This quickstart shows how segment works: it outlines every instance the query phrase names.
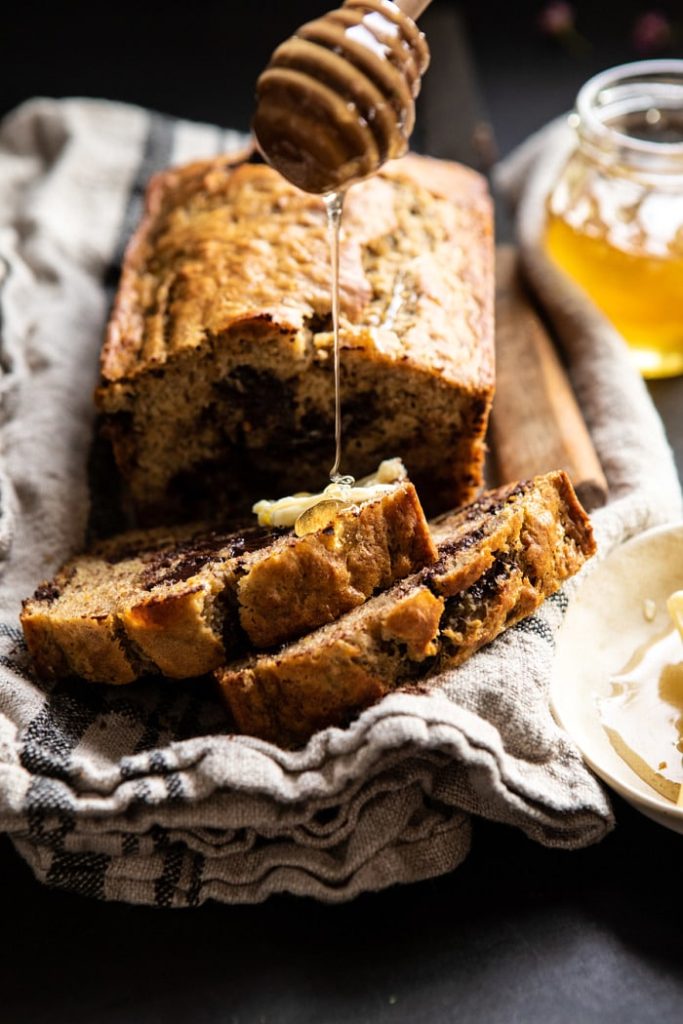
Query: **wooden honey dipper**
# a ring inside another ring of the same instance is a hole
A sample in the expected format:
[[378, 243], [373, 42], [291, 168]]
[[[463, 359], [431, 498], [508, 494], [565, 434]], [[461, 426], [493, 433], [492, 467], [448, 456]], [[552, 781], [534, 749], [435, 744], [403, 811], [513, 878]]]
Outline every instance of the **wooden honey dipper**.
[[295, 34], [276, 49], [268, 65], [257, 81], [257, 106], [252, 128], [265, 159], [291, 182], [305, 191], [319, 194], [334, 193], [377, 170], [387, 160], [404, 154], [415, 120], [415, 99], [429, 62], [429, 49], [415, 22], [431, 0], [347, 0], [342, 7], [302, 26]]

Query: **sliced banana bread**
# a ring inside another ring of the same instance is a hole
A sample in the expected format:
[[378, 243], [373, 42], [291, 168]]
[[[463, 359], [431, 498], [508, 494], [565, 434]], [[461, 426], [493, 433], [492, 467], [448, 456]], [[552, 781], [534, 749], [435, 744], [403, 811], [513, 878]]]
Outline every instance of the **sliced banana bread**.
[[285, 746], [301, 745], [320, 727], [345, 724], [362, 709], [397, 687], [459, 664], [507, 628], [531, 613], [570, 576], [576, 573], [595, 548], [590, 524], [565, 473], [558, 472], [489, 493], [469, 507], [436, 520], [432, 529], [439, 548], [439, 560], [335, 622], [274, 653], [257, 655], [215, 673], [239, 729]]
[[158, 672], [177, 679], [209, 672], [248, 644], [263, 648], [299, 636], [357, 606], [378, 590], [433, 560], [437, 553], [413, 485], [404, 481], [371, 500], [343, 508], [326, 527], [298, 536], [291, 530], [274, 531], [257, 528], [227, 533], [207, 526], [132, 532], [113, 538], [67, 563], [50, 582], [44, 583], [24, 605], [21, 621], [28, 646], [39, 672], [45, 676], [77, 675], [96, 682], [127, 683], [147, 672]]
[[[221, 157], [161, 173], [150, 183], [145, 216], [128, 249], [102, 356], [102, 376], [97, 402], [119, 466], [139, 515], [152, 525], [175, 520], [206, 500], [213, 505], [221, 494], [228, 507], [269, 494], [287, 494], [321, 487], [333, 460], [334, 400], [330, 306], [330, 260], [323, 199], [298, 191], [268, 166]], [[485, 433], [494, 384], [492, 230], [491, 206], [484, 178], [460, 165], [409, 155], [352, 188], [346, 197], [341, 239], [343, 470], [358, 477], [368, 474], [388, 452], [402, 457], [423, 501], [433, 513], [471, 500], [481, 488]]]

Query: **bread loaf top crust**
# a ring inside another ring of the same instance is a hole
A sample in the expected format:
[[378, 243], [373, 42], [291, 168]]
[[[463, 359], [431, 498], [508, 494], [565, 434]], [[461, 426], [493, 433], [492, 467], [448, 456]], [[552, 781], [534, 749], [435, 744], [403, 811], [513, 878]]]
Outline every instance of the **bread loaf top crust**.
[[[244, 162], [244, 152], [239, 157], [225, 156], [166, 171], [153, 178], [148, 189], [145, 216], [129, 245], [102, 355], [100, 401], [106, 408], [108, 387], [161, 368], [170, 360], [227, 333], [256, 328], [255, 343], [266, 346], [273, 337], [288, 340], [294, 358], [330, 346], [330, 263], [324, 207], [321, 198], [297, 190], [266, 165]], [[407, 364], [470, 391], [493, 386], [492, 215], [486, 183], [479, 174], [459, 165], [411, 155], [387, 165], [379, 174], [354, 186], [346, 196], [341, 241], [342, 345], [366, 350], [369, 359]]]

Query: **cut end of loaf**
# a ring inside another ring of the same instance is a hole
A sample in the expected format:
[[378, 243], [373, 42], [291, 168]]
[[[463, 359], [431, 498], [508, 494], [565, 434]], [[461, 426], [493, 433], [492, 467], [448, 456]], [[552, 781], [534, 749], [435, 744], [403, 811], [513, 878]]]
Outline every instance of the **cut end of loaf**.
[[[140, 515], [147, 521], [171, 521], [185, 514], [202, 514], [221, 495], [232, 508], [266, 494], [315, 489], [327, 476], [334, 433], [328, 242], [322, 201], [292, 188], [268, 167], [219, 159], [174, 170], [155, 180], [146, 215], [129, 249], [103, 355], [98, 404], [121, 472]], [[357, 477], [369, 474], [389, 450], [402, 457], [428, 508], [433, 511], [470, 500], [481, 485], [486, 425], [493, 392], [492, 212], [483, 179], [458, 165], [409, 156], [351, 190], [345, 204], [341, 267], [342, 337], [341, 379], [345, 470]]]

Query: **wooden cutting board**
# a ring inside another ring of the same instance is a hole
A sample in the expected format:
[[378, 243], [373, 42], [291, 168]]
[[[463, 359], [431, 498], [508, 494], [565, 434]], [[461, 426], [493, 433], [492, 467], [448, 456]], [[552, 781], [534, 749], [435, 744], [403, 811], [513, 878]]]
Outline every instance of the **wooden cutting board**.
[[496, 336], [497, 384], [489, 431], [489, 443], [492, 450], [493, 473], [499, 484], [562, 468], [568, 473], [583, 504], [589, 511], [603, 505], [607, 498], [607, 482], [568, 377], [549, 334], [533, 305], [519, 272], [516, 249], [511, 246], [499, 246], [496, 255]]

